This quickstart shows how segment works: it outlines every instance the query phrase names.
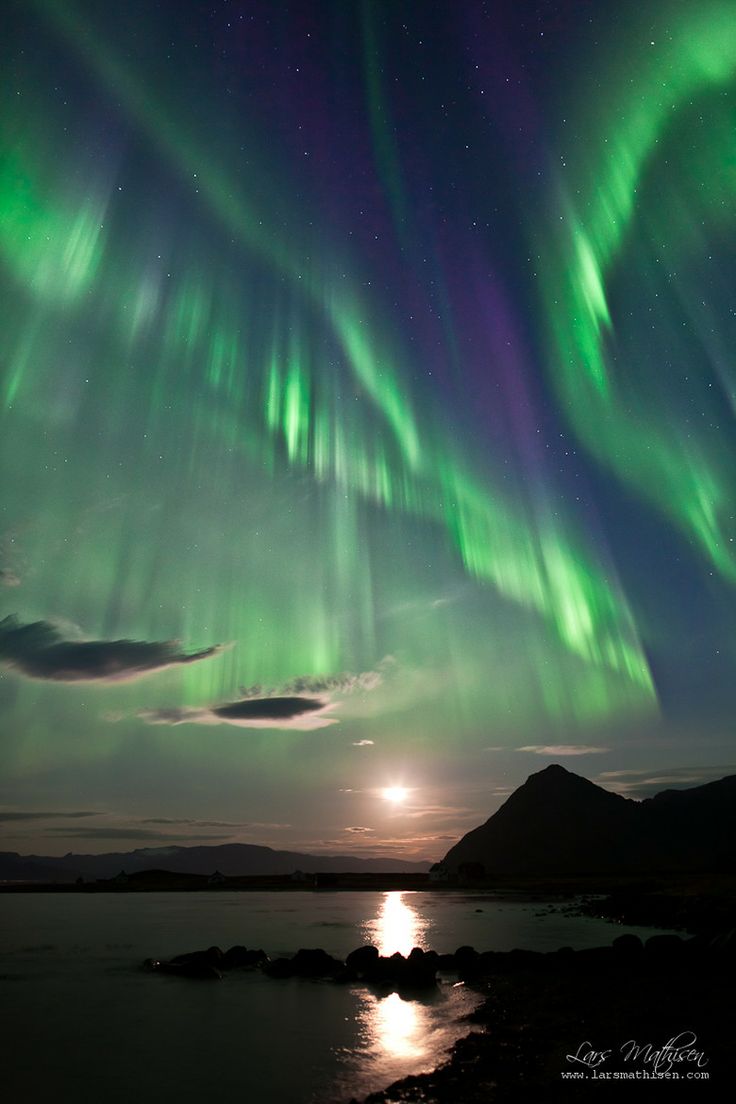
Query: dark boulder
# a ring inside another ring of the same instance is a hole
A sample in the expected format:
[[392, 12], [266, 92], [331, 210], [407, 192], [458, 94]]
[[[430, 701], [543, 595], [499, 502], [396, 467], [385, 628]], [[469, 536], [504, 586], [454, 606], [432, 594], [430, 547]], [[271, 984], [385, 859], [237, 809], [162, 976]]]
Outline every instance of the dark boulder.
[[384, 956], [377, 956], [370, 964], [366, 965], [362, 973], [363, 979], [373, 985], [380, 984], [384, 982], [393, 982], [397, 977], [405, 961], [401, 955], [388, 957]]
[[372, 945], [368, 945], [357, 949], [349, 953], [346, 960], [346, 966], [355, 971], [360, 975], [374, 968], [379, 956], [378, 948]]
[[213, 946], [205, 950], [190, 952], [174, 956], [170, 961], [171, 964], [180, 965], [208, 965], [217, 967], [221, 967], [224, 956], [222, 951], [218, 946]]
[[288, 978], [294, 976], [294, 971], [291, 959], [281, 957], [267, 962], [263, 968], [264, 972], [270, 977], [277, 979]]
[[211, 947], [206, 950], [190, 952], [175, 956], [171, 960], [163, 961], [152, 959], [145, 959], [144, 968], [149, 971], [196, 979], [222, 979], [221, 969], [223, 962], [223, 952], [217, 947]]
[[466, 961], [471, 960], [477, 957], [479, 953], [474, 947], [467, 945], [463, 945], [455, 950], [455, 959], [458, 961]]
[[235, 969], [243, 969], [252, 968], [265, 965], [268, 961], [268, 957], [262, 949], [249, 949], [243, 946], [237, 945], [228, 949], [225, 953], [222, 960], [222, 968], [226, 970]]
[[495, 973], [503, 969], [505, 958], [504, 952], [488, 951], [480, 953], [477, 965], [479, 973], [485, 975]]
[[406, 959], [398, 952], [391, 956], [375, 958], [370, 966], [363, 971], [363, 979], [369, 984], [386, 993], [393, 991], [408, 992], [435, 987], [438, 955], [424, 952], [417, 948]]
[[644, 946], [641, 939], [637, 935], [630, 933], [626, 933], [614, 939], [612, 946], [613, 952], [617, 961], [623, 961], [627, 962], [639, 960], [644, 952]]
[[480, 954], [473, 947], [465, 945], [457, 949], [454, 956], [456, 969], [461, 978], [469, 978], [477, 975], [479, 967]]
[[603, 970], [620, 964], [611, 946], [602, 946], [601, 947], [585, 948], [578, 950], [573, 958], [575, 969], [581, 972]]
[[294, 974], [300, 977], [334, 977], [346, 968], [344, 963], [334, 958], [321, 948], [310, 949], [300, 948], [291, 961]]

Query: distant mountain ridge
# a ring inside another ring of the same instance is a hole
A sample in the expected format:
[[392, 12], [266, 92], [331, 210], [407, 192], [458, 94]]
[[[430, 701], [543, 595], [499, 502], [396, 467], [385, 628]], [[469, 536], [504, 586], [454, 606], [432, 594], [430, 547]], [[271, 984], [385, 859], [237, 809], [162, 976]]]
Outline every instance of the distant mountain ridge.
[[534, 874], [633, 873], [665, 871], [727, 870], [736, 868], [736, 775], [686, 790], [667, 790], [639, 803], [608, 791], [554, 763], [529, 777], [485, 823], [467, 833], [447, 854], [441, 864], [454, 873], [463, 865], [481, 865], [487, 874]]
[[175, 873], [208, 875], [218, 870], [226, 876], [291, 874], [298, 869], [311, 873], [418, 873], [428, 871], [430, 864], [389, 858], [360, 858], [348, 855], [320, 856], [288, 851], [279, 851], [263, 846], [244, 844], [225, 844], [214, 846], [169, 847], [143, 848], [128, 852], [115, 852], [96, 855], [68, 854], [64, 856], [23, 856], [15, 852], [0, 852], [0, 881], [70, 882], [79, 878], [107, 878], [115, 876], [122, 870], [129, 874], [157, 867]]

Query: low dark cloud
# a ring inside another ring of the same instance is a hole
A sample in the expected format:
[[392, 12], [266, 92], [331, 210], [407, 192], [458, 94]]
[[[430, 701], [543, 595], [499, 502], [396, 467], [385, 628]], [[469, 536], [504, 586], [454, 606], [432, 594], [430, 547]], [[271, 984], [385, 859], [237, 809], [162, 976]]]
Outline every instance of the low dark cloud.
[[95, 811], [30, 811], [0, 810], [0, 823], [19, 822], [53, 819], [78, 819], [105, 815]]
[[224, 724], [247, 728], [284, 728], [304, 730], [320, 728], [337, 722], [336, 718], [325, 715], [331, 707], [331, 703], [320, 698], [301, 696], [278, 696], [261, 698], [250, 698], [207, 708], [185, 707], [175, 707], [140, 711], [137, 715], [150, 724], [166, 725], [193, 724], [213, 725]]
[[219, 654], [224, 649], [219, 645], [191, 653], [182, 652], [176, 642], [148, 642], [123, 639], [114, 641], [65, 639], [54, 624], [44, 621], [22, 624], [13, 615], [0, 621], [0, 661], [31, 678], [67, 682], [115, 682], [131, 680], [169, 667], [196, 662]]
[[138, 822], [142, 824], [171, 825], [201, 828], [202, 827], [213, 828], [227, 828], [242, 829], [252, 827], [251, 822], [230, 822], [218, 820], [206, 820], [186, 818], [151, 817], [142, 819]]
[[243, 700], [213, 708], [215, 715], [227, 721], [234, 722], [249, 720], [292, 719], [303, 714], [319, 711], [324, 708], [326, 703], [318, 699], [289, 696], [260, 699]]
[[[205, 725], [226, 724], [244, 728], [269, 728], [311, 730], [338, 723], [337, 717], [328, 715], [339, 699], [376, 690], [394, 670], [396, 662], [390, 655], [380, 662], [375, 670], [356, 674], [346, 673], [323, 677], [301, 676], [277, 688], [259, 684], [240, 688], [238, 700], [218, 705], [199, 707], [185, 707], [175, 706], [139, 711], [138, 716], [149, 724], [164, 725], [194, 724]], [[372, 740], [361, 740], [354, 745], [362, 747], [374, 744]]]
[[75, 828], [56, 827], [49, 830], [53, 834], [68, 838], [92, 840], [126, 840], [168, 842], [177, 841], [195, 843], [202, 841], [222, 841], [231, 839], [233, 833], [221, 834], [171, 833], [137, 828], [119, 827], [105, 827]]

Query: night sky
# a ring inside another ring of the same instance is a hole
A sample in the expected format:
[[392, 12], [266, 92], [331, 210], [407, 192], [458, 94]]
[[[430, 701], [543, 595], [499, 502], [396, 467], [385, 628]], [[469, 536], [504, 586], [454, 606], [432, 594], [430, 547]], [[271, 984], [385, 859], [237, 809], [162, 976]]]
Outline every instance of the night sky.
[[5, 5], [0, 50], [0, 467], [0, 847], [44, 854], [241, 841], [295, 849], [437, 859], [532, 772], [556, 761], [630, 797], [719, 777], [736, 769], [731, 745], [736, 688], [736, 369], [736, 14], [732, 3], [430, 0], [127, 0], [21, 0]]

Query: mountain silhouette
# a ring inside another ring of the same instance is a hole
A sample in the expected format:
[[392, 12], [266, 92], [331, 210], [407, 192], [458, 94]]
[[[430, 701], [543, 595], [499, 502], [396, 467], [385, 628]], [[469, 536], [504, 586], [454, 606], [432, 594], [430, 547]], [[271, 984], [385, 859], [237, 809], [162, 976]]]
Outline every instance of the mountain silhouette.
[[487, 874], [563, 874], [725, 870], [736, 867], [736, 775], [687, 790], [668, 790], [640, 802], [614, 794], [555, 764], [530, 776], [484, 824], [470, 831], [449, 850], [441, 865], [454, 872], [462, 866], [482, 866]]
[[415, 873], [428, 871], [429, 863], [405, 861], [391, 858], [359, 858], [348, 855], [327, 856], [276, 850], [263, 846], [243, 844], [227, 844], [215, 846], [180, 846], [143, 848], [132, 851], [85, 855], [70, 853], [64, 856], [22, 856], [14, 852], [0, 852], [0, 881], [19, 881], [70, 882], [79, 877], [92, 878], [110, 878], [124, 870], [129, 874], [156, 868], [175, 873], [208, 875], [217, 870], [227, 876], [254, 875], [288, 875], [298, 869], [312, 873]]

